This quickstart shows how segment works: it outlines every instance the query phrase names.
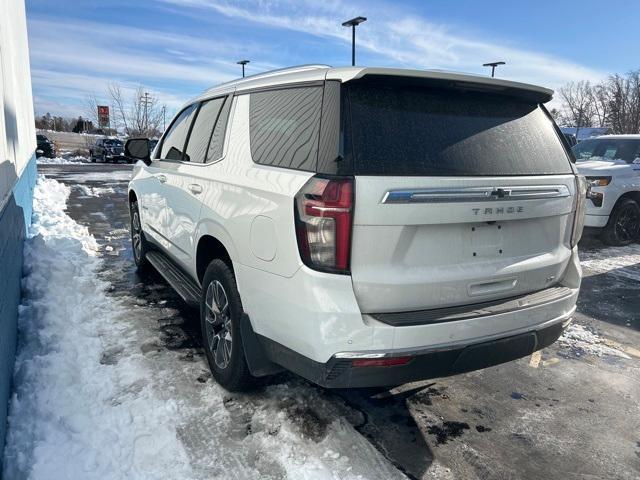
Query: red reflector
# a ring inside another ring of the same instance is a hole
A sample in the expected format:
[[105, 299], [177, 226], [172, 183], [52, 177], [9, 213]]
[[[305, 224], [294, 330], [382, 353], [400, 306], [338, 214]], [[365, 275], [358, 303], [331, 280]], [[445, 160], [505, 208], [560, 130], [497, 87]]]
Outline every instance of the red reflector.
[[391, 366], [404, 365], [408, 363], [413, 357], [408, 356], [406, 357], [378, 358], [374, 359], [360, 359], [352, 360], [352, 367], [378, 367]]

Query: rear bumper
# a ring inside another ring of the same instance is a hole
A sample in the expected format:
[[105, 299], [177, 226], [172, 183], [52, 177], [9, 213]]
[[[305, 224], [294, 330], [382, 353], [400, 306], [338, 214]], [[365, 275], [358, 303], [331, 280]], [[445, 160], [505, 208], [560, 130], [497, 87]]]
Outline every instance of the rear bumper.
[[572, 289], [569, 295], [540, 302], [520, 302], [516, 309], [506, 308], [499, 311], [483, 307], [481, 312], [474, 307], [471, 316], [448, 315], [436, 322], [409, 322], [399, 327], [362, 313], [355, 297], [350, 276], [326, 274], [302, 267], [291, 277], [284, 277], [234, 263], [234, 268], [245, 311], [250, 318], [255, 333], [320, 364], [325, 364], [341, 352], [370, 352], [415, 351], [454, 345], [463, 346], [512, 336], [539, 329], [550, 321], [570, 314], [574, 309], [579, 291], [581, 271], [577, 252], [575, 248], [558, 284]]
[[[270, 360], [317, 384], [327, 388], [356, 388], [382, 386], [394, 386], [415, 381], [458, 374], [497, 365], [525, 357], [536, 351], [546, 347], [556, 341], [570, 322], [575, 310], [575, 306], [569, 314], [565, 314], [531, 330], [503, 337], [475, 343], [445, 345], [415, 350], [397, 350], [362, 352], [344, 352], [336, 354], [326, 363], [316, 362], [261, 336], [261, 342], [267, 355]], [[360, 367], [352, 365], [354, 360], [397, 358], [411, 357], [405, 365]]]

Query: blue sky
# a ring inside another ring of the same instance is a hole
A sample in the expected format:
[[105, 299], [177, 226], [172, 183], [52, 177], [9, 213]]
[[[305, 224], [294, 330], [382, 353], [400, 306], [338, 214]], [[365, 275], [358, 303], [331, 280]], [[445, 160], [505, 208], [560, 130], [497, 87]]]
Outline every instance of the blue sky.
[[557, 88], [569, 80], [599, 80], [609, 74], [640, 68], [640, 58], [637, 54], [640, 1], [550, 0], [365, 1], [309, 0], [142, 0], [136, 1], [26, 0], [35, 109], [37, 114], [85, 115], [85, 98], [92, 93], [105, 100], [108, 83], [117, 82], [130, 92], [141, 84], [172, 111], [208, 87], [239, 76], [238, 59], [249, 58], [248, 74], [285, 66], [308, 63], [343, 65], [350, 63], [350, 32], [339, 23], [358, 14], [369, 18], [358, 30], [357, 64], [366, 65], [432, 68], [487, 74], [481, 63], [502, 59], [508, 64], [498, 70], [498, 76]]

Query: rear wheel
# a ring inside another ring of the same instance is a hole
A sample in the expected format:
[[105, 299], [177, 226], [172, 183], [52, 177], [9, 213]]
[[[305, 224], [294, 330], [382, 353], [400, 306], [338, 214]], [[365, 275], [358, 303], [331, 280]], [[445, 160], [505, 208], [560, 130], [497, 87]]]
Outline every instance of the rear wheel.
[[131, 236], [134, 260], [138, 270], [143, 270], [149, 264], [145, 256], [149, 249], [142, 229], [141, 224], [137, 201], [135, 201], [130, 203], [131, 229]]
[[626, 199], [619, 202], [614, 209], [611, 214], [608, 222], [604, 229], [602, 237], [605, 243], [617, 246], [626, 245], [638, 239], [640, 232], [640, 206], [632, 199]]
[[203, 279], [200, 312], [203, 346], [213, 376], [219, 384], [229, 391], [244, 391], [252, 385], [253, 379], [247, 365], [240, 329], [240, 321], [243, 310], [235, 279], [232, 271], [222, 260], [216, 259], [209, 264]]

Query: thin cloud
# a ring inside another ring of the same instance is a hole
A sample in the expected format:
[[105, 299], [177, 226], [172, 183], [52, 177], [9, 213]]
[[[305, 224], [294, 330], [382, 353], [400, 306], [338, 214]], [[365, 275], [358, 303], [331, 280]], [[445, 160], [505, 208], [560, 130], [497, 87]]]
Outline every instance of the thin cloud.
[[350, 42], [350, 36], [338, 21], [366, 10], [369, 22], [358, 30], [358, 46], [373, 58], [383, 63], [418, 68], [431, 68], [486, 73], [481, 66], [483, 62], [497, 58], [507, 61], [508, 66], [498, 72], [510, 79], [540, 84], [556, 88], [569, 81], [580, 79], [598, 80], [606, 76], [604, 72], [547, 54], [519, 48], [504, 41], [488, 41], [456, 32], [454, 27], [434, 23], [413, 15], [409, 15], [397, 7], [376, 7], [370, 4], [359, 6], [352, 2], [345, 4], [336, 1], [319, 3], [304, 1], [273, 1], [251, 0], [237, 4], [219, 0], [158, 0], [164, 3], [181, 6], [185, 9], [208, 9], [231, 18], [275, 29], [284, 29], [330, 39], [344, 43]]

